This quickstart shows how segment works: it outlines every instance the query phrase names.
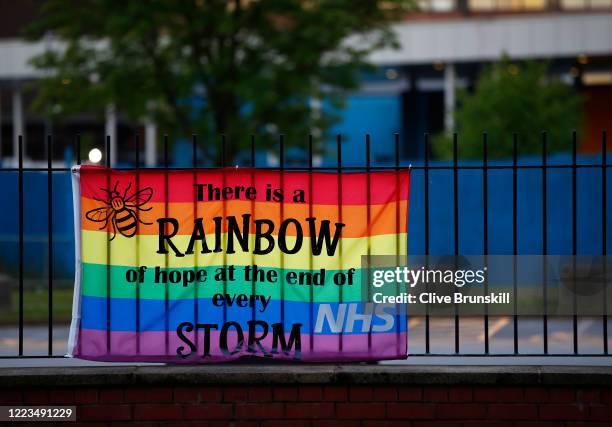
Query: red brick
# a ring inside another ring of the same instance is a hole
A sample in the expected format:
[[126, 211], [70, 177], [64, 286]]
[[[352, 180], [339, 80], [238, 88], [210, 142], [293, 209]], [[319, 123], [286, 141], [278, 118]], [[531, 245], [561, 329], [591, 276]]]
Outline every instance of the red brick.
[[427, 402], [438, 401], [448, 401], [448, 389], [444, 387], [425, 387], [423, 393], [423, 400]]
[[348, 400], [348, 388], [345, 386], [323, 386], [323, 401], [344, 401]]
[[265, 419], [282, 418], [284, 415], [284, 405], [281, 403], [267, 403], [263, 404], [259, 403], [260, 404], [236, 404], [236, 417], [239, 419]]
[[[174, 389], [174, 402], [179, 403], [200, 402], [200, 390], [195, 387], [178, 387]], [[222, 392], [219, 392], [220, 397]]]
[[524, 389], [524, 398], [526, 402], [531, 402], [535, 403], [542, 402], [548, 402], [549, 398], [548, 389], [540, 387], [529, 387]]
[[316, 423], [316, 427], [360, 427], [361, 423], [359, 421], [339, 420], [318, 420]]
[[577, 391], [576, 399], [578, 402], [593, 403], [600, 403], [600, 390], [596, 389], [582, 389]]
[[200, 399], [203, 402], [218, 402], [222, 401], [223, 394], [221, 389], [216, 387], [204, 387], [199, 389]]
[[310, 421], [286, 420], [273, 420], [271, 421], [265, 421], [261, 423], [261, 427], [288, 427], [286, 426], [295, 427], [310, 427]]
[[591, 419], [597, 421], [612, 421], [612, 408], [609, 406], [592, 406], [590, 409]]
[[374, 387], [373, 394], [373, 401], [379, 401], [392, 402], [398, 400], [398, 393], [396, 387]]
[[62, 405], [73, 405], [75, 402], [75, 392], [70, 389], [54, 389], [50, 394], [49, 399], [49, 403], [53, 404]]
[[21, 391], [17, 390], [0, 390], [0, 403], [5, 404], [17, 404], [22, 403], [23, 397]]
[[223, 400], [227, 402], [242, 402], [247, 401], [248, 397], [248, 387], [226, 387], [223, 391]]
[[422, 389], [418, 387], [400, 387], [398, 390], [398, 400], [403, 401], [421, 401], [423, 397]]
[[559, 427], [559, 423], [548, 422], [542, 421], [531, 421], [527, 422], [516, 422], [514, 423], [514, 427]]
[[182, 419], [182, 406], [171, 404], [155, 404], [153, 405], [134, 405], [134, 419], [141, 420], [169, 420]]
[[188, 405], [184, 406], [184, 419], [200, 419], [202, 420], [207, 419], [228, 419], [232, 417], [232, 404], [211, 403], [207, 404], [203, 403], [196, 405]]
[[565, 424], [568, 426], [575, 427], [610, 427], [610, 423], [606, 422], [596, 422], [587, 421], [583, 422], [574, 422]]
[[301, 401], [322, 401], [322, 387], [318, 386], [300, 386], [298, 392], [298, 399]]
[[349, 388], [349, 400], [354, 401], [368, 401], [368, 402], [373, 400], [373, 388], [365, 386], [357, 386]]
[[295, 404], [286, 405], [286, 418], [334, 418], [334, 403], [293, 403]]
[[479, 404], [442, 404], [440, 405], [436, 405], [436, 417], [440, 419], [476, 419], [485, 418], [487, 413], [485, 405]]
[[524, 394], [522, 389], [518, 387], [506, 387], [498, 388], [486, 387], [484, 388], [478, 387], [473, 389], [473, 401], [478, 402], [523, 402], [525, 399]]
[[[462, 427], [512, 427], [514, 423], [510, 422], [494, 421], [482, 420], [484, 421], [474, 421], [464, 422], [462, 423]], [[533, 426], [536, 427], [538, 426]]]
[[587, 410], [581, 410], [575, 405], [564, 405], [558, 404], [556, 405], [541, 405], [539, 408], [539, 414], [541, 419], [550, 420], [573, 420], [584, 419], [587, 415]]
[[478, 402], [497, 402], [498, 398], [495, 389], [488, 387], [476, 387], [473, 391], [473, 401]]
[[[173, 421], [165, 421], [161, 423], [156, 423], [156, 427], [183, 427], [187, 426], [192, 427], [233, 427], [237, 424], [233, 424], [229, 421], [206, 421], [206, 422], [190, 420], [190, 421], [183, 421], [171, 422]], [[254, 423], [251, 427], [259, 427], [258, 423]], [[130, 427], [140, 427], [140, 424], [134, 424]], [[114, 424], [111, 424], [107, 427], [115, 427]], [[239, 426], [244, 427], [242, 423]]]
[[601, 391], [601, 399], [603, 403], [608, 403], [608, 404], [612, 403], [612, 389], [606, 389]]
[[297, 401], [298, 391], [297, 387], [285, 386], [278, 386], [273, 388], [274, 401]]
[[98, 390], [91, 388], [84, 389], [80, 389], [76, 390], [75, 395], [75, 404], [92, 404], [98, 402]]
[[[113, 427], [135, 427], [133, 426], [142, 427], [159, 427], [159, 424], [155, 422], [124, 422], [126, 423], [120, 422], [114, 422], [110, 425]], [[85, 426], [89, 427], [89, 423]], [[166, 424], [164, 424], [164, 427], [166, 427]]]
[[173, 388], [168, 388], [156, 387], [154, 388], [147, 389], [145, 394], [147, 401], [152, 403], [159, 402], [165, 402], [169, 403], [173, 401]]
[[177, 387], [174, 391], [174, 401], [177, 403], [202, 402], [220, 402], [223, 396], [221, 388], [211, 387], [205, 387], [201, 388], [195, 387]]
[[576, 401], [576, 395], [575, 390], [571, 389], [561, 388], [549, 388], [549, 402], [568, 403]]
[[488, 414], [491, 419], [501, 419], [524, 420], [530, 419], [537, 420], [538, 416], [538, 410], [536, 405], [532, 404], [491, 404], [488, 408]]
[[49, 404], [49, 394], [47, 390], [34, 390], [25, 389], [23, 392], [23, 404]]
[[269, 387], [250, 387], [248, 390], [248, 401], [272, 401], [272, 389]]
[[473, 400], [473, 395], [471, 387], [456, 387], [451, 387], [449, 390], [449, 400], [455, 402], [468, 402]]
[[385, 419], [385, 403], [337, 403], [337, 417], [343, 419]]
[[116, 389], [112, 388], [110, 389], [100, 389], [99, 394], [99, 403], [120, 403], [124, 402], [124, 389]]
[[[397, 427], [398, 425], [398, 421], [396, 420], [371, 420], [365, 423], [364, 422], [364, 426], [369, 427]], [[402, 427], [411, 424], [402, 423], [401, 425]]]
[[458, 422], [448, 421], [416, 421], [412, 423], [412, 427], [462, 427], [462, 423]]
[[146, 403], [147, 401], [145, 396], [146, 390], [143, 388], [129, 388], [124, 390], [124, 397], [126, 402], [133, 402]]
[[524, 402], [524, 396], [523, 389], [519, 387], [504, 387], [496, 389], [496, 393], [498, 402]]
[[428, 403], [394, 403], [392, 404], [387, 404], [387, 417], [390, 419], [434, 419], [434, 406]]
[[99, 420], [104, 421], [127, 420], [132, 419], [131, 414], [131, 407], [127, 405], [102, 405], [98, 406], [85, 406], [77, 408], [77, 419], [82, 420]]

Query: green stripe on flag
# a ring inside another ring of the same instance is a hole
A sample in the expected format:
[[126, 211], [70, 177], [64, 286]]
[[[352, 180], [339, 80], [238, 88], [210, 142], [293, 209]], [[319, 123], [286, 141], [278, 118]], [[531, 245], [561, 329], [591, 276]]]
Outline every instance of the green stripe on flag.
[[[110, 268], [110, 296], [114, 298], [136, 298], [136, 283], [129, 282], [126, 277], [128, 270], [138, 270], [124, 266], [108, 266], [100, 264], [82, 263], [82, 295], [86, 296], [107, 297], [107, 268]], [[313, 289], [313, 302], [338, 302], [342, 288], [342, 301], [361, 301], [361, 269], [356, 269], [353, 276], [354, 284], [338, 286], [333, 281], [334, 276], [340, 270], [325, 270], [325, 281], [323, 286], [311, 285], [304, 285], [284, 283], [284, 299], [288, 301], [295, 301], [306, 302], [310, 301], [310, 289]], [[208, 298], [217, 293], [223, 293], [223, 281], [214, 280], [215, 274], [221, 266], [208, 266], [195, 270], [191, 268], [173, 268], [175, 278], [180, 278], [178, 283], [168, 282], [168, 299], [183, 299]], [[273, 299], [280, 299], [281, 279], [288, 272], [320, 274], [320, 270], [304, 270], [269, 268], [264, 268], [266, 272], [272, 271], [276, 272], [277, 282], [255, 282], [254, 294], [269, 296]], [[143, 282], [139, 284], [141, 299], [164, 299], [166, 284], [155, 282], [155, 267], [146, 269]], [[227, 293], [240, 293], [249, 294], [253, 293], [253, 282], [244, 280], [244, 266], [237, 266], [234, 275], [236, 281], [227, 280]], [[206, 270], [206, 280], [201, 283], [193, 283], [183, 286], [182, 276], [200, 270]]]

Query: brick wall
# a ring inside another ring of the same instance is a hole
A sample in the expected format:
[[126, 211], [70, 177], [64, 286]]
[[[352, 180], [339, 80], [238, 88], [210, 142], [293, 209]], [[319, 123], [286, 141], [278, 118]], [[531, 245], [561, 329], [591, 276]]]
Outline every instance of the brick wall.
[[189, 423], [200, 426], [312, 426], [355, 427], [364, 425], [373, 426], [463, 426], [467, 427], [486, 426], [612, 426], [612, 387], [477, 386], [461, 385], [438, 386], [434, 385], [377, 385], [281, 384], [283, 385], [165, 386], [55, 387], [11, 389], [0, 390], [1, 404], [77, 404], [78, 425], [113, 426], [130, 425], [153, 426]]

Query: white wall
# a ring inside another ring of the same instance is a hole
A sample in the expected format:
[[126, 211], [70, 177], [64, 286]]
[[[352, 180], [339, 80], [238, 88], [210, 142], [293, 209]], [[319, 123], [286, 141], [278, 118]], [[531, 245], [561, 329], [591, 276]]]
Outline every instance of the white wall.
[[409, 22], [396, 26], [397, 33], [401, 46], [399, 50], [383, 50], [375, 52], [370, 58], [375, 62], [381, 64], [409, 64], [430, 63], [435, 61], [452, 62], [461, 62], [498, 59], [504, 53], [514, 58], [572, 57], [581, 54], [593, 55], [612, 54], [612, 13], [563, 13], [542, 15], [504, 16]]
[[[452, 62], [460, 62], [497, 59], [504, 53], [516, 58], [572, 57], [581, 54], [593, 55], [612, 54], [612, 12], [599, 12], [597, 13], [566, 13], [468, 18], [456, 18], [408, 22], [395, 26], [401, 46], [399, 50], [381, 50], [371, 54], [371, 59], [378, 64], [411, 64], [430, 63], [435, 61]], [[0, 40], [0, 79], [16, 79], [33, 78], [41, 74], [28, 63], [28, 59], [44, 50], [44, 42], [32, 44], [19, 40]]]

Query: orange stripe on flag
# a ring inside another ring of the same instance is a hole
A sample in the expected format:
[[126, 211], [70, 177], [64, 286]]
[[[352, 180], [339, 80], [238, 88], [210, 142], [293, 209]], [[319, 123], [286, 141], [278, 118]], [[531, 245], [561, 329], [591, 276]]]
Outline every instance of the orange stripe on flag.
[[[407, 213], [407, 200], [399, 201], [399, 215], [396, 215], [396, 202], [370, 206], [371, 230], [367, 226], [367, 205], [350, 205], [342, 206], [342, 221], [347, 225], [343, 228], [342, 237], [365, 237], [369, 235], [377, 235], [401, 233], [406, 233], [407, 225], [405, 220]], [[248, 201], [226, 201], [226, 211], [238, 218], [244, 214], [252, 214], [250, 232], [255, 232], [253, 219], [270, 219], [275, 225], [275, 230], [272, 234], [276, 235], [281, 222], [280, 204], [271, 202], [254, 202], [252, 207], [252, 203]], [[173, 202], [168, 204], [168, 216], [178, 219], [179, 225], [179, 235], [191, 235], [193, 228], [194, 203]], [[163, 203], [147, 203], [146, 208], [152, 207], [150, 211], [139, 211], [139, 218], [145, 222], [154, 222], [150, 225], [138, 223], [138, 234], [145, 235], [158, 235], [158, 225], [154, 220], [165, 217], [165, 207]], [[212, 218], [216, 216], [223, 216], [223, 202], [200, 202], [197, 206], [198, 217], [204, 218], [205, 234], [211, 234], [215, 232], [214, 224]], [[285, 204], [283, 210], [283, 219], [293, 218], [300, 222], [305, 236], [309, 236], [309, 223], [305, 220], [310, 216], [308, 204]], [[90, 221], [85, 216], [86, 212], [105, 206], [104, 203], [89, 198], [81, 197], [81, 219], [82, 229], [91, 231], [100, 230], [101, 223]], [[322, 220], [329, 220], [333, 223], [338, 222], [339, 210], [337, 206], [327, 205], [312, 205], [312, 216], [319, 220], [315, 222], [318, 230]], [[295, 226], [288, 226], [287, 235], [295, 235]], [[112, 225], [108, 223], [104, 231], [112, 232]], [[226, 221], [223, 221], [223, 232], [227, 232]], [[401, 223], [396, 223], [398, 216]]]

